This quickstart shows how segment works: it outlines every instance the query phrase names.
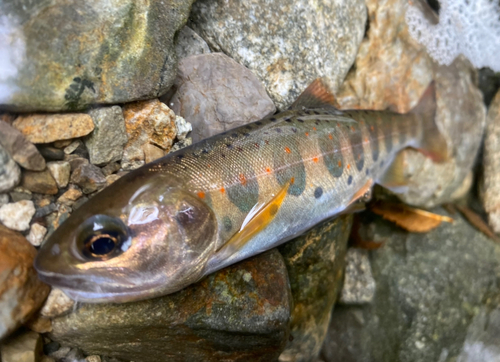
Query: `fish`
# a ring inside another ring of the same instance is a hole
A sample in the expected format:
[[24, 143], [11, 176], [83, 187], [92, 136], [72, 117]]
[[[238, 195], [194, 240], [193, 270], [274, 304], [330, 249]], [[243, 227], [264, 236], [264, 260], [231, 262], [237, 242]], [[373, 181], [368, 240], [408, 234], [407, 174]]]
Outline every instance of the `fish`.
[[368, 197], [375, 183], [394, 191], [405, 191], [405, 182], [400, 151], [408, 147], [416, 148], [439, 163], [448, 157], [448, 149], [434, 121], [436, 108], [434, 83], [430, 84], [418, 104], [407, 114], [366, 110], [340, 110], [335, 107], [335, 98], [323, 79], [317, 79], [301, 94], [290, 108], [280, 113], [212, 137], [168, 155], [128, 173], [100, 192], [79, 208], [56, 230], [41, 247], [34, 264], [41, 280], [62, 290], [73, 300], [94, 303], [105, 302], [122, 303], [152, 298], [176, 292], [225, 267], [275, 247], [299, 235], [324, 220], [346, 212]]

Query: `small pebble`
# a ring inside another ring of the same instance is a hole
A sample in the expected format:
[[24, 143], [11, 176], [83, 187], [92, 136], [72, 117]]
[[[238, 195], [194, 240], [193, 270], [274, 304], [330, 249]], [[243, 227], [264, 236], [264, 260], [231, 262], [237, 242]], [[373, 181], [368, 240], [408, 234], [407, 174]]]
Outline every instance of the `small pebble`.
[[71, 156], [66, 158], [70, 165], [71, 171], [72, 172], [80, 166], [85, 164], [89, 164], [89, 161], [85, 158], [80, 157], [77, 155], [68, 155]]
[[71, 167], [69, 162], [65, 161], [57, 161], [55, 162], [48, 162], [47, 167], [55, 180], [59, 188], [63, 188], [67, 186], [69, 181]]
[[33, 201], [35, 202], [35, 206], [39, 208], [42, 207], [44, 207], [48, 205], [52, 202], [53, 202], [54, 196], [49, 195], [35, 194], [33, 196]]
[[6, 204], [0, 207], [0, 221], [7, 227], [13, 230], [22, 231], [29, 229], [31, 220], [35, 213], [35, 208], [33, 202], [30, 200], [23, 200], [18, 202]]
[[1, 206], [8, 203], [9, 201], [9, 195], [7, 194], [0, 194], [0, 206]]
[[177, 130], [177, 138], [180, 142], [186, 139], [188, 133], [192, 131], [192, 127], [191, 123], [187, 122], [183, 117], [177, 116], [176, 117], [175, 122]]
[[88, 362], [101, 362], [101, 360], [100, 356], [96, 355], [93, 355], [86, 357], [85, 361]]
[[58, 316], [64, 313], [73, 307], [75, 302], [67, 296], [61, 290], [57, 288], [53, 288], [50, 293], [47, 299], [40, 312], [41, 315], [46, 317], [53, 318]]
[[53, 146], [60, 149], [63, 149], [70, 145], [73, 141], [74, 140], [69, 139], [67, 140], [54, 141]]
[[102, 171], [105, 176], [108, 176], [115, 173], [115, 172], [119, 171], [120, 167], [120, 164], [117, 162], [112, 162], [101, 168]]
[[30, 231], [27, 237], [26, 238], [32, 245], [36, 247], [40, 246], [47, 232], [47, 229], [43, 226], [37, 223], [33, 223], [31, 226]]
[[71, 349], [71, 348], [66, 346], [62, 346], [57, 350], [53, 352], [48, 354], [49, 356], [57, 360], [61, 359], [66, 357], [66, 354], [67, 356]]
[[145, 163], [149, 163], [155, 160], [164, 156], [165, 155], [165, 151], [158, 147], [154, 145], [150, 144], [147, 144], [143, 146], [144, 155], [145, 159]]
[[41, 145], [37, 147], [42, 156], [50, 160], [63, 160], [65, 154], [63, 150], [51, 146], [45, 145]]
[[0, 192], [4, 192], [9, 190], [16, 186], [19, 182], [21, 178], [21, 172], [20, 168], [5, 149], [0, 145], [0, 170], [2, 171], [0, 174]]
[[9, 124], [5, 122], [0, 122], [0, 143], [17, 163], [24, 168], [29, 170], [40, 171], [45, 168], [45, 160], [35, 146], [24, 137], [21, 132], [20, 132]]
[[39, 362], [42, 355], [43, 345], [42, 338], [38, 333], [31, 331], [26, 331], [9, 338], [3, 343], [0, 350], [2, 362]]
[[10, 192], [9, 193], [10, 197], [13, 202], [17, 202], [23, 200], [31, 200], [33, 196], [32, 197], [32, 192], [20, 186], [19, 186], [15, 188]]
[[82, 141], [80, 140], [74, 140], [74, 141], [70, 143], [67, 147], [64, 148], [64, 153], [67, 155], [72, 154], [76, 149], [82, 145]]
[[58, 186], [50, 171], [48, 169], [39, 172], [37, 171], [31, 171], [25, 170], [22, 174], [22, 178], [21, 185], [32, 192], [52, 195], [57, 194], [58, 190]]
[[70, 189], [61, 195], [57, 201], [58, 203], [63, 204], [70, 206], [74, 204], [74, 202], [80, 198], [83, 194], [79, 189], [71, 188]]
[[113, 175], [106, 176], [106, 180], [107, 186], [111, 185], [113, 183], [121, 177], [121, 175], [115, 174], [111, 174]]
[[36, 209], [36, 211], [34, 215], [34, 218], [38, 219], [39, 218], [44, 217], [52, 213], [58, 209], [57, 205], [53, 204], [55, 203], [51, 203], [47, 205]]
[[368, 251], [366, 250], [355, 248], [351, 248], [347, 250], [346, 259], [346, 265], [344, 283], [339, 301], [340, 303], [349, 304], [358, 304], [369, 303], [373, 300], [375, 293], [375, 281], [372, 274], [370, 262], [368, 256]]
[[84, 164], [79, 166], [75, 169], [71, 175], [71, 182], [79, 186], [84, 194], [89, 194], [95, 191], [98, 191], [106, 186], [106, 179], [102, 172], [100, 168], [94, 165], [90, 164]]

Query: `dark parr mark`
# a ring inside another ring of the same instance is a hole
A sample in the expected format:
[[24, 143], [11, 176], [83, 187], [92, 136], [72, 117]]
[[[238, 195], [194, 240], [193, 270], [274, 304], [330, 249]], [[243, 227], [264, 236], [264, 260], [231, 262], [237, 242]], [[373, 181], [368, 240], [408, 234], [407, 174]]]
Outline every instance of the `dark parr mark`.
[[317, 199], [321, 197], [323, 193], [323, 191], [321, 187], [317, 187], [314, 192], [314, 197]]
[[231, 219], [227, 216], [224, 216], [223, 220], [222, 220], [224, 228], [224, 231], [229, 232], [231, 231], [232, 227], [232, 223]]
[[331, 139], [329, 138], [319, 138], [318, 143], [325, 166], [328, 170], [331, 176], [337, 178], [341, 176], [343, 172], [344, 163], [342, 153], [340, 149], [340, 144], [338, 136], [332, 135]]
[[237, 138], [238, 136], [238, 134], [236, 133], [232, 133], [232, 135], [230, 135], [234, 138]]
[[277, 181], [282, 187], [284, 186], [293, 179], [293, 183], [288, 187], [288, 194], [298, 196], [302, 194], [305, 189], [306, 179], [305, 167], [303, 163], [302, 157], [299, 152], [298, 145], [295, 141], [289, 139], [283, 148], [284, 152], [276, 152], [273, 157], [275, 174]]
[[255, 124], [260, 126], [261, 124], [262, 126], [262, 122], [261, 121], [257, 121], [256, 123], [255, 121]]
[[378, 129], [378, 125], [376, 119], [371, 119], [370, 121], [366, 123], [366, 126], [368, 130], [370, 141], [370, 147], [372, 151], [372, 157], [374, 161], [377, 161], [379, 156], [379, 148]]
[[351, 176], [350, 174], [347, 181], [348, 185], [351, 185], [353, 180], [352, 174]]
[[351, 131], [349, 135], [349, 138], [353, 155], [357, 169], [360, 171], [363, 169], [364, 163], [364, 155], [362, 135], [360, 127], [358, 123], [356, 123], [351, 125]]
[[392, 131], [393, 127], [392, 122], [390, 119], [390, 117], [386, 116], [383, 123], [383, 129], [384, 137], [386, 152], [388, 153], [392, 150], [393, 144], [392, 135]]
[[276, 122], [278, 120], [274, 117], [273, 117], [269, 119], [271, 120], [269, 121], [273, 122]]
[[288, 118], [286, 119], [285, 120], [285, 121], [290, 123], [291, 122], [293, 121], [289, 118]]
[[281, 128], [277, 128], [274, 130], [278, 133], [281, 133], [282, 132]]

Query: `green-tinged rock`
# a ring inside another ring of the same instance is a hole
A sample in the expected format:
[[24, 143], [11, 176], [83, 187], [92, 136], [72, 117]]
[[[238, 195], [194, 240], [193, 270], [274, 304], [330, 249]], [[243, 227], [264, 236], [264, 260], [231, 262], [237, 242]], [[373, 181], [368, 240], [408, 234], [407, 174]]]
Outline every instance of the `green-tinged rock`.
[[44, 0], [35, 2], [27, 1], [7, 1], [0, 3], [0, 13], [2, 17], [2, 40], [0, 44], [0, 53], [4, 55], [0, 72], [0, 108], [22, 111], [53, 111], [85, 109], [90, 104], [113, 104], [157, 97], [171, 86], [175, 77], [177, 57], [174, 44], [174, 37], [187, 20], [192, 0], [156, 0], [145, 2], [129, 1], [80, 1]]
[[[445, 362], [498, 361], [500, 357], [499, 339], [500, 321], [500, 245], [489, 239], [456, 214], [454, 224], [442, 223], [436, 230], [423, 234], [409, 233], [372, 214], [364, 213], [361, 225], [370, 241], [384, 242], [384, 246], [369, 253], [377, 292], [372, 303], [364, 306], [345, 306], [334, 309], [325, 344], [322, 351], [325, 362], [393, 361], [406, 362], [423, 362], [434, 361]], [[442, 208], [435, 211], [444, 214]]]
[[288, 270], [294, 304], [291, 319], [291, 339], [288, 343], [285, 350], [280, 356], [279, 361], [312, 361], [319, 353], [326, 334], [331, 313], [341, 287], [348, 239], [352, 223], [352, 215], [345, 215], [317, 226], [305, 234], [283, 245], [279, 249], [283, 256]]
[[286, 268], [281, 255], [275, 249], [222, 270], [189, 287], [174, 294], [154, 299], [124, 304], [83, 304], [68, 315], [53, 319], [53, 331], [50, 337], [61, 344], [80, 348], [87, 354], [103, 355], [136, 362], [185, 361], [275, 361], [283, 349], [288, 338], [288, 327], [291, 305], [291, 297]]

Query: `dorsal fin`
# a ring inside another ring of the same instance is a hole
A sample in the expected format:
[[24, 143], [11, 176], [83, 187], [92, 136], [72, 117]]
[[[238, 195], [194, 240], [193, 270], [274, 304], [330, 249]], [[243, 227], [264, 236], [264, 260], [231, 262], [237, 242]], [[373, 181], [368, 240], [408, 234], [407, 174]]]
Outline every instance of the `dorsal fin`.
[[324, 78], [317, 78], [309, 85], [295, 101], [290, 107], [290, 109], [301, 109], [305, 108], [307, 109], [330, 108], [335, 108], [335, 98], [328, 86]]

